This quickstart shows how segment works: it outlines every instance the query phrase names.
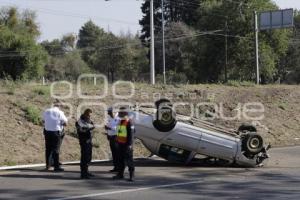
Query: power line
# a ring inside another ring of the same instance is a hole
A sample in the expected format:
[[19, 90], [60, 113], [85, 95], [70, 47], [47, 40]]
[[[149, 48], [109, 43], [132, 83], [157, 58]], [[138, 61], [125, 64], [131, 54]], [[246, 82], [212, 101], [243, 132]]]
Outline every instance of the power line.
[[[248, 38], [244, 36], [234, 35], [230, 35], [218, 33], [219, 32], [223, 30], [213, 30], [215, 31], [198, 32], [194, 34], [187, 34], [175, 37], [166, 38], [165, 41], [167, 42], [180, 40], [184, 39], [197, 37], [206, 35], [223, 36], [238, 38]], [[109, 50], [114, 49], [124, 48], [130, 46], [138, 46], [143, 44], [146, 45], [150, 43], [148, 42], [136, 42], [134, 43], [127, 43], [122, 45], [112, 46], [104, 46], [95, 48], [83, 49], [76, 49], [81, 52], [96, 50], [97, 51]], [[16, 52], [10, 51], [10, 54], [6, 54], [0, 53], [0, 57], [12, 57], [25, 56], [24, 53], [29, 52], [31, 52], [31, 50], [26, 50], [28, 51]], [[161, 40], [156, 40], [155, 44], [156, 43], [160, 43], [163, 41]], [[64, 53], [58, 53], [54, 55], [61, 55]]]
[[[230, 0], [224, 0], [222, 1], [226, 1], [230, 3], [234, 3], [240, 5], [244, 5], [251, 6], [252, 4], [247, 3], [238, 1]], [[202, 3], [191, 2], [193, 1], [191, 0], [184, 0], [184, 3], [187, 3], [196, 5], [200, 5], [200, 7]], [[170, 1], [172, 0], [168, 0]]]
[[[168, 0], [166, 1], [172, 2], [172, 6], [174, 6], [178, 8], [198, 8], [200, 7], [201, 9], [202, 3], [198, 3], [189, 1], [187, 0], [180, 2], [178, 2], [178, 0]], [[237, 4], [242, 6], [245, 5], [249, 8], [249, 7], [253, 5], [251, 4], [235, 1], [229, 0], [224, 0], [222, 1], [226, 1], [228, 2]], [[215, 14], [210, 13], [210, 15], [214, 15], [219, 16], [228, 17], [228, 15], [220, 15], [213, 13]], [[215, 7], [214, 10], [215, 13], [217, 8], [217, 7]], [[219, 11], [223, 13], [223, 10], [219, 10]], [[222, 2], [223, 3], [219, 5], [221, 5], [224, 3]], [[155, 0], [158, 1], [160, 0]], [[175, 2], [175, 6], [174, 4]], [[182, 4], [183, 3], [185, 4]]]
[[[171, 41], [180, 38], [184, 37], [182, 38], [193, 36], [195, 35], [204, 33], [209, 34], [223, 31], [221, 30], [217, 30], [213, 31], [200, 31], [193, 33], [195, 34], [186, 33], [172, 37], [167, 38], [166, 37], [167, 41]], [[139, 45], [146, 45], [150, 43], [148, 42], [143, 42], [139, 40], [135, 40], [137, 41], [128, 42], [122, 42], [126, 44], [125, 45], [132, 45], [130, 44]], [[98, 48], [98, 47], [89, 47], [87, 48], [82, 48], [87, 51], [92, 51]], [[56, 47], [63, 47], [59, 44], [48, 44], [45, 46]], [[10, 53], [19, 53], [19, 51], [1, 51], [0, 49], [0, 54], [1, 52]], [[114, 41], [110, 40], [110, 42], [115, 43], [123, 43], [121, 42], [123, 41]], [[99, 48], [113, 47], [112, 46], [112, 45], [106, 45], [108, 46], [103, 46]], [[162, 41], [160, 40], [163, 38], [159, 37], [154, 38], [158, 41]], [[89, 38], [94, 39], [94, 37], [82, 37], [85, 38]], [[119, 47], [120, 45], [115, 46], [115, 47]], [[123, 47], [124, 45], [121, 45]], [[30, 49], [29, 51], [31, 51]]]
[[[172, 6], [180, 9], [184, 8], [188, 9], [186, 8], [201, 8], [201, 2], [200, 4], [196, 3], [192, 3], [184, 2], [184, 5], [180, 3], [183, 3], [181, 2], [180, 2], [168, 0], [170, 2], [172, 2]], [[225, 11], [223, 10], [217, 10], [220, 8], [215, 7], [213, 11], [215, 11], [210, 13], [206, 16], [215, 16], [220, 17], [227, 18], [230, 16], [222, 14], [218, 14], [218, 13], [222, 13]], [[160, 0], [156, 0], [158, 1]]]

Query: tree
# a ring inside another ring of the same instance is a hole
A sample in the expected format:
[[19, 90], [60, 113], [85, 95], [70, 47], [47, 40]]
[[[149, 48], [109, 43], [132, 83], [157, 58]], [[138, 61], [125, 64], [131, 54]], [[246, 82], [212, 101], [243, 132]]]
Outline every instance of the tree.
[[90, 72], [91, 70], [81, 56], [81, 50], [76, 49], [76, 37], [72, 34], [66, 34], [60, 39], [55, 39], [51, 41], [43, 41], [41, 44], [50, 56], [49, 62], [47, 64], [45, 68], [46, 70], [46, 78], [53, 80], [65, 79], [70, 80], [77, 80], [78, 76], [84, 73]]
[[122, 62], [124, 62], [120, 67], [119, 69], [118, 78], [125, 80], [134, 81], [143, 81], [148, 80], [149, 74], [149, 68], [147, 56], [148, 52], [147, 48], [143, 46], [139, 38], [139, 35], [134, 36], [130, 34], [125, 37], [121, 37], [122, 40], [127, 44], [124, 50], [124, 58]]
[[72, 34], [67, 34], [63, 36], [62, 39], [55, 39], [51, 41], [45, 41], [41, 42], [42, 47], [43, 46], [50, 56], [55, 56], [60, 57], [58, 56], [63, 56], [67, 53], [75, 50], [76, 48], [76, 36], [75, 36]]
[[[143, 18], [139, 21], [139, 23], [142, 27], [140, 38], [143, 43], [148, 42], [150, 39], [150, 1], [148, 1], [144, 0], [146, 1], [142, 4], [141, 9], [143, 14]], [[160, 1], [154, 1], [154, 20], [155, 32], [155, 36], [160, 31], [161, 27], [161, 18], [160, 5], [161, 7]], [[145, 45], [148, 46], [150, 45]]]
[[118, 37], [111, 33], [107, 33], [105, 36], [99, 39], [96, 47], [96, 51], [91, 57], [93, 61], [93, 68], [102, 73], [107, 75], [108, 79], [113, 82], [118, 78], [125, 78], [127, 81], [131, 76], [124, 76], [134, 73], [133, 69], [129, 71], [125, 70], [132, 66], [132, 59], [134, 59], [132, 53], [132, 49], [128, 44], [132, 42], [125, 38]]
[[27, 30], [24, 32], [30, 33], [28, 34], [32, 36], [36, 39], [40, 36], [40, 32], [38, 24], [36, 22], [36, 13], [29, 10], [25, 10], [22, 15], [22, 22], [23, 30]]
[[25, 34], [33, 38], [33, 39], [37, 39], [40, 34], [39, 28], [36, 22], [36, 13], [30, 10], [24, 10], [21, 14], [16, 7], [5, 7], [0, 10], [0, 25], [2, 25], [7, 26], [11, 31], [12, 29], [15, 33], [24, 34]]
[[43, 48], [47, 51], [49, 55], [55, 57], [64, 56], [66, 52], [63, 45], [62, 46], [62, 42], [58, 39], [55, 39], [51, 41], [43, 41], [41, 44], [42, 47], [43, 45]]
[[[182, 22], [172, 22], [167, 25], [165, 30], [166, 44], [166, 70], [172, 71], [176, 73], [185, 73], [187, 76], [193, 73], [191, 68], [191, 64], [192, 52], [191, 50], [193, 46], [195, 32], [193, 29]], [[163, 61], [162, 60], [162, 53], [161, 41], [157, 47], [156, 51], [157, 55], [156, 66], [162, 66]], [[162, 73], [162, 67], [157, 71]]]
[[0, 49], [1, 53], [0, 66], [1, 77], [7, 75], [11, 76], [14, 80], [24, 78], [29, 79], [38, 78], [42, 76], [44, 72], [44, 65], [47, 59], [47, 55], [41, 46], [37, 45], [35, 41], [31, 38], [26, 35], [22, 35], [16, 34], [13, 31], [6, 27], [1, 28], [0, 35]]
[[5, 7], [0, 10], [0, 24], [9, 27], [10, 29], [14, 29], [18, 26], [19, 20], [19, 18], [18, 13], [19, 15], [17, 8], [13, 7]]
[[46, 70], [46, 78], [52, 80], [59, 80], [63, 79], [72, 80], [76, 80], [81, 74], [90, 72], [91, 71], [89, 67], [87, 65], [82, 59], [80, 54], [78, 51], [74, 51], [68, 53], [63, 56], [57, 57], [51, 57], [45, 68]]
[[[223, 34], [228, 35], [229, 75], [229, 79], [252, 80], [255, 74], [255, 67], [253, 34], [253, 10], [260, 11], [277, 9], [277, 7], [271, 0], [243, 0], [238, 3], [235, 1], [218, 1], [202, 0], [201, 6], [197, 11], [200, 19], [194, 27], [199, 31], [210, 30], [224, 30], [226, 21], [228, 25], [229, 31], [212, 34], [197, 38], [197, 45], [200, 48], [195, 48], [195, 55], [199, 55], [194, 60], [194, 68], [198, 73], [197, 82], [216, 82], [224, 80], [225, 52], [225, 40]], [[272, 82], [277, 75], [279, 64], [279, 60], [286, 52], [288, 45], [289, 31], [285, 30], [268, 31], [260, 32], [260, 60], [262, 68], [261, 78], [268, 82]]]
[[125, 59], [124, 48], [125, 42], [117, 37], [113, 34], [112, 33], [108, 33], [97, 41], [96, 51], [94, 55], [93, 56], [94, 62], [95, 60], [94, 67], [95, 69], [107, 75], [108, 79], [110, 79], [113, 83], [114, 81], [116, 76], [116, 72], [118, 71], [122, 64], [123, 59]]
[[300, 82], [300, 56], [299, 58], [300, 50], [300, 11], [295, 11], [294, 24], [295, 24], [294, 35], [289, 45], [289, 47], [286, 56], [281, 57], [281, 64], [279, 69], [280, 79], [286, 83], [293, 84], [297, 83], [298, 85]]
[[[196, 10], [200, 7], [199, 0], [191, 0], [187, 1], [179, 0], [169, 0], [164, 2], [164, 13], [165, 21], [166, 25], [173, 22], [183, 22], [188, 25], [194, 25], [197, 21], [197, 15]], [[142, 27], [141, 41], [145, 42], [149, 41], [150, 35], [150, 1], [146, 0], [142, 5], [141, 8], [143, 16], [139, 23]], [[154, 1], [154, 18], [155, 30], [155, 34], [158, 34], [161, 30], [161, 26], [162, 22], [161, 20], [162, 10], [162, 6], [161, 1]]]
[[28, 10], [20, 14], [17, 9], [13, 7], [9, 7], [1, 9], [0, 14], [0, 50], [1, 54], [0, 65], [0, 77], [8, 75], [15, 79], [25, 78], [31, 79], [38, 78], [42, 76], [44, 72], [44, 65], [47, 59], [47, 54], [40, 45], [36, 44], [36, 39], [39, 33], [37, 24], [35, 21], [35, 17], [34, 13]]
[[137, 39], [139, 38], [133, 36], [129, 33], [125, 35], [117, 36], [110, 32], [106, 32], [101, 28], [94, 24], [93, 22], [89, 21], [81, 28], [79, 35], [79, 40], [77, 45], [81, 53], [82, 57], [92, 69], [103, 74], [107, 75], [108, 79], [113, 82], [117, 79], [131, 80], [135, 80], [139, 79], [139, 72], [143, 71], [144, 67], [147, 62], [145, 47], [141, 46], [141, 42]]
[[91, 21], [86, 22], [80, 30], [79, 33], [79, 38], [77, 43], [77, 47], [82, 50], [82, 56], [84, 61], [88, 63], [89, 63], [90, 57], [91, 52], [95, 51], [96, 44], [99, 40], [105, 33], [106, 32]]
[[62, 46], [65, 50], [66, 51], [71, 51], [75, 49], [76, 47], [76, 36], [73, 34], [67, 34], [63, 36], [61, 40], [61, 44]]

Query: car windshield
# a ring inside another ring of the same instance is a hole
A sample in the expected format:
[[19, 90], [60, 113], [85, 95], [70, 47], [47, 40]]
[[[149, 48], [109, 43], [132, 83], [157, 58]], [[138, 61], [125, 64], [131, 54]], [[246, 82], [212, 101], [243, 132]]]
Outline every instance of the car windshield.
[[159, 156], [160, 156], [170, 161], [179, 162], [184, 162], [188, 159], [191, 152], [186, 150], [175, 147], [170, 146], [163, 144], [162, 144], [159, 151]]

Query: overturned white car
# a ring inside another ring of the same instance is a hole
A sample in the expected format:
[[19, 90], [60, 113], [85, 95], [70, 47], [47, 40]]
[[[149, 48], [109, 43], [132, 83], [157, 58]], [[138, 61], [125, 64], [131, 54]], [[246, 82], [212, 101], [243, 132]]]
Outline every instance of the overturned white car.
[[136, 131], [136, 137], [141, 140], [146, 147], [154, 154], [167, 160], [178, 162], [188, 163], [198, 154], [204, 155], [210, 158], [214, 158], [224, 160], [237, 165], [248, 167], [253, 167], [260, 166], [264, 160], [268, 158], [267, 150], [270, 148], [264, 146], [264, 142], [262, 137], [256, 133], [256, 129], [253, 127], [241, 126], [239, 132], [241, 134], [230, 134], [216, 128], [215, 130], [203, 127], [199, 127], [183, 122], [176, 120], [176, 114], [173, 110], [170, 101], [163, 99], [156, 102], [156, 113], [152, 115], [137, 111], [131, 113], [134, 120]]

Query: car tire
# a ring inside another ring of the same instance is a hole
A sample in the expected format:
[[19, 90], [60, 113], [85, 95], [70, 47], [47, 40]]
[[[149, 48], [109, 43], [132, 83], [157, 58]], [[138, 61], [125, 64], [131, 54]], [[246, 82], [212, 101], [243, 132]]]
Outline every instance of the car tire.
[[246, 152], [248, 154], [255, 155], [261, 152], [263, 148], [263, 138], [259, 135], [256, 133], [249, 133], [243, 138], [242, 145], [242, 150]]
[[176, 117], [176, 113], [173, 110], [172, 105], [170, 101], [166, 99], [162, 99], [155, 102], [155, 103], [157, 110], [156, 116], [156, 120], [153, 123], [153, 125], [158, 131], [163, 132], [168, 132], [175, 128], [175, 127], [177, 123]]

